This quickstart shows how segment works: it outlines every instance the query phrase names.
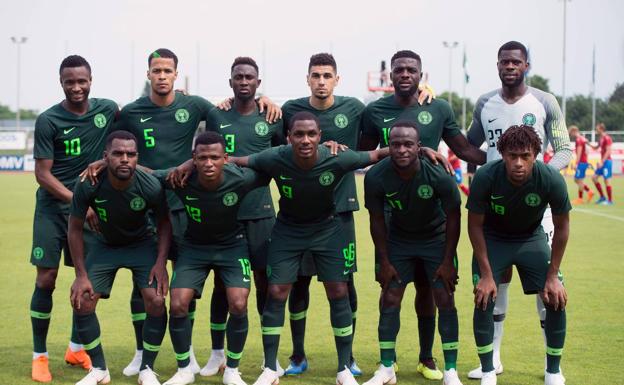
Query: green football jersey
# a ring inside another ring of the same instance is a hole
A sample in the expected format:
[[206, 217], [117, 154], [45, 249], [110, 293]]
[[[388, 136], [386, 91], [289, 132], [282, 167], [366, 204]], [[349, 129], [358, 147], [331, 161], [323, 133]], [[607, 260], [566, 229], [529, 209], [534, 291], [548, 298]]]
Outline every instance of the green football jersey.
[[271, 148], [249, 157], [249, 167], [259, 170], [271, 176], [276, 182], [280, 195], [278, 216], [285, 220], [300, 223], [315, 223], [327, 218], [335, 213], [335, 204], [334, 191], [337, 185], [344, 176], [351, 171], [367, 166], [370, 162], [369, 152], [357, 152], [350, 150], [340, 152], [335, 156], [331, 155], [329, 149], [322, 145], [318, 147], [318, 159], [316, 164], [311, 170], [304, 170], [298, 167], [293, 159], [292, 145]]
[[446, 217], [444, 209], [460, 208], [461, 200], [455, 180], [440, 166], [434, 165], [426, 158], [420, 158], [421, 169], [409, 180], [402, 180], [393, 167], [391, 158], [387, 158], [370, 168], [365, 177], [365, 207], [372, 212], [384, 214], [384, 207], [390, 207], [392, 211], [388, 235], [392, 238], [407, 239], [421, 239], [444, 238], [446, 230]]
[[[282, 119], [270, 125], [266, 120], [266, 114], [260, 114], [257, 109], [252, 115], [242, 115], [232, 107], [228, 112], [214, 108], [209, 112], [206, 124], [207, 130], [218, 132], [223, 136], [226, 143], [226, 152], [230, 155], [240, 157], [258, 153], [273, 146], [284, 143]], [[248, 193], [242, 202], [238, 214], [238, 220], [244, 220], [257, 219], [275, 216], [271, 194], [268, 186], [263, 186]]]
[[[206, 100], [198, 96], [193, 96], [176, 93], [174, 102], [170, 105], [165, 107], [156, 106], [148, 96], [139, 98], [134, 102], [127, 105], [123, 108], [115, 125], [116, 129], [126, 130], [134, 134], [138, 141], [139, 160], [140, 164], [154, 170], [171, 168], [177, 166], [191, 158], [193, 141], [196, 132], [200, 121], [205, 121], [209, 112], [214, 106]], [[168, 202], [172, 210], [182, 209], [177, 199], [173, 195], [168, 194]]]
[[[61, 103], [53, 106], [38, 116], [35, 124], [34, 159], [50, 159], [54, 161], [51, 172], [64, 186], [72, 191], [79, 174], [92, 162], [102, 157], [106, 138], [118, 112], [118, 105], [109, 99], [89, 99], [89, 109], [85, 115], [76, 115], [66, 110]], [[68, 212], [70, 204], [59, 200], [46, 190], [40, 187], [37, 192], [37, 209], [46, 212]]]
[[[244, 233], [243, 225], [238, 221], [237, 215], [243, 199], [250, 191], [260, 186], [266, 186], [270, 180], [267, 176], [247, 168], [241, 168], [227, 162], [223, 169], [223, 180], [217, 190], [209, 191], [202, 187], [198, 179], [197, 172], [193, 171], [184, 188], [176, 188], [172, 190], [185, 208], [187, 216], [187, 227], [183, 241], [192, 244], [226, 244], [238, 242], [240, 235]], [[153, 173], [169, 190], [170, 185], [164, 181], [169, 170], [158, 170]]]
[[461, 131], [455, 120], [453, 112], [448, 103], [440, 99], [435, 99], [429, 104], [404, 107], [398, 104], [393, 94], [368, 104], [364, 111], [362, 121], [362, 135], [370, 136], [378, 140], [380, 147], [387, 147], [390, 127], [399, 120], [408, 120], [416, 123], [419, 129], [419, 135], [422, 146], [428, 147], [437, 150], [441, 139], [449, 138], [461, 134]]
[[485, 215], [484, 224], [484, 231], [486, 235], [504, 239], [525, 239], [542, 233], [541, 222], [545, 211], [549, 204], [554, 215], [559, 215], [569, 212], [571, 208], [565, 181], [559, 171], [539, 161], [535, 162], [531, 175], [528, 181], [521, 186], [514, 186], [508, 181], [504, 160], [497, 160], [488, 163], [477, 170], [470, 188], [470, 193], [466, 207], [472, 212]]
[[98, 216], [101, 233], [97, 235], [97, 239], [112, 246], [125, 246], [145, 239], [154, 235], [154, 229], [150, 224], [147, 212], [151, 210], [158, 219], [165, 217], [168, 213], [165, 194], [160, 182], [149, 173], [136, 169], [130, 186], [122, 191], [113, 188], [108, 178], [107, 170], [101, 174], [98, 183], [92, 185], [88, 180], [83, 182], [77, 181], [74, 193], [70, 214], [76, 218], [85, 219], [88, 208], [92, 208]]
[[[345, 145], [354, 150], [358, 147], [359, 132], [362, 115], [364, 108], [364, 104], [354, 97], [335, 96], [333, 105], [329, 108], [325, 110], [318, 110], [310, 105], [309, 97], [300, 98], [288, 101], [282, 106], [283, 117], [286, 127], [290, 120], [297, 112], [304, 111], [310, 112], [317, 116], [321, 124], [322, 136], [322, 142], [332, 140]], [[339, 213], [359, 210], [359, 206], [355, 182], [355, 177], [353, 172], [349, 172], [339, 183], [335, 190], [336, 202], [336, 211]]]

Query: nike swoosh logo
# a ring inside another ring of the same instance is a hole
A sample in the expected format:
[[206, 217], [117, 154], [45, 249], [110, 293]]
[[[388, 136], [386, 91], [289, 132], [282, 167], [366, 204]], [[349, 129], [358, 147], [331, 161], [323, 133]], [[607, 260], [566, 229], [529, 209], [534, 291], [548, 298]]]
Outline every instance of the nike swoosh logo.
[[97, 199], [97, 198], [93, 201], [97, 204], [107, 202], [107, 200], [101, 199]]
[[491, 123], [498, 119], [499, 118], [496, 118], [492, 119], [488, 119], [488, 123]]
[[351, 273], [351, 270], [344, 270], [343, 273], [343, 275], [347, 275]]
[[243, 282], [250, 282], [250, 279], [246, 278], [243, 278]]
[[499, 196], [491, 195], [491, 199], [493, 200], [497, 200], [502, 198], [505, 196], [500, 195], [502, 196]]
[[395, 117], [391, 118], [384, 118], [383, 121], [385, 123], [389, 122], [396, 119]]
[[147, 117], [149, 118], [140, 118], [140, 122], [143, 123], [148, 121], [153, 118], [151, 117]]
[[69, 133], [75, 129], [77, 127], [73, 127], [69, 129], [64, 129], [63, 132], [65, 135]]
[[233, 124], [220, 124], [220, 129], [222, 129], [230, 126]]
[[197, 200], [200, 198], [188, 196], [185, 196], [185, 199], [191, 201]]
[[391, 193], [386, 193], [385, 196], [387, 197], [391, 197], [397, 194], [399, 192], [393, 192]]
[[293, 178], [281, 175], [279, 176], [280, 180], [292, 180]]

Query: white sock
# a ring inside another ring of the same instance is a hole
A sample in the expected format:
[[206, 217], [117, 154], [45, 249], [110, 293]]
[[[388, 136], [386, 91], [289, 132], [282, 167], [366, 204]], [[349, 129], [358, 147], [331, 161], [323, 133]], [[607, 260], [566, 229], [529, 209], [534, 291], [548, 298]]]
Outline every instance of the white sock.
[[33, 352], [33, 359], [36, 359], [41, 356], [49, 357], [48, 354], [48, 352], [39, 353], [37, 352]]
[[216, 356], [223, 357], [225, 356], [224, 351], [223, 349], [212, 349], [211, 354], [211, 356]]
[[493, 311], [494, 319], [493, 354], [493, 362], [495, 367], [499, 365], [501, 361], [500, 356], [500, 352], [503, 334], [503, 324], [507, 309], [508, 309], [508, 295], [509, 283], [503, 283], [498, 285], [497, 290], [497, 295]]
[[73, 352], [77, 352], [83, 349], [83, 346], [84, 345], [75, 343], [71, 341], [69, 343], [69, 349]]

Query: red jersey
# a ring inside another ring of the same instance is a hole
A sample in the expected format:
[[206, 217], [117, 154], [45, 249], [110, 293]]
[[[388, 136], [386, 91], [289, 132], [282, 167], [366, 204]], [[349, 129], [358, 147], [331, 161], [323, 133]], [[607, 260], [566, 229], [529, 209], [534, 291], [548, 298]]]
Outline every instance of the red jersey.
[[[607, 151], [607, 147], [609, 147], [613, 143], [612, 139], [609, 135], [605, 134], [601, 136], [599, 144], [602, 158], [604, 155]], [[607, 159], [611, 159], [611, 158], [610, 154]]]
[[447, 158], [449, 162], [454, 170], [459, 169], [461, 169], [461, 162], [457, 156], [453, 153], [451, 149], [449, 149]]
[[585, 137], [581, 135], [577, 135], [576, 138], [575, 145], [577, 151], [580, 146], [582, 148], [581, 153], [579, 157], [579, 159], [577, 159], [577, 163], [587, 163], [587, 153], [586, 149], [587, 139], [585, 139]]

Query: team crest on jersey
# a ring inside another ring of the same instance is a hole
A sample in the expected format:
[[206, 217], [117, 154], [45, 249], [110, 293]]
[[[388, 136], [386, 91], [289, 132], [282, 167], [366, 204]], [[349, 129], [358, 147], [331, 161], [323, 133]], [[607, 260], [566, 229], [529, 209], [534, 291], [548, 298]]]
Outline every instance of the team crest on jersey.
[[260, 121], [256, 123], [254, 128], [257, 135], [258, 134], [260, 136], [264, 136], [268, 134], [269, 130], [269, 128], [268, 124], [264, 121]]
[[189, 112], [184, 108], [182, 108], [175, 111], [175, 118], [177, 122], [182, 123], [184, 123], [188, 121], [190, 116]]
[[334, 174], [330, 171], [325, 171], [327, 172], [322, 173], [319, 178], [319, 181], [322, 186], [328, 186], [332, 184], [335, 178]]
[[525, 125], [529, 126], [533, 126], [536, 122], [536, 117], [535, 115], [531, 113], [526, 113], [522, 118], [522, 123]]
[[431, 123], [433, 119], [432, 114], [427, 111], [422, 111], [418, 114], [417, 118], [418, 122], [424, 125], [427, 125]]
[[107, 120], [104, 114], [100, 113], [99, 113], [95, 115], [94, 119], [94, 123], [97, 128], [102, 128], [106, 126]]
[[34, 258], [39, 260], [43, 258], [44, 254], [44, 252], [43, 248], [39, 247], [35, 247], [33, 250], [33, 256]]
[[348, 126], [349, 122], [347, 116], [341, 113], [337, 115], [336, 115], [334, 119], [334, 124], [339, 128], [344, 128]]
[[539, 206], [541, 202], [541, 199], [539, 195], [534, 193], [530, 193], [525, 196], [525, 202], [528, 206], [535, 207]]
[[432, 197], [433, 195], [433, 188], [429, 185], [423, 184], [425, 185], [420, 185], [417, 190], [417, 193], [420, 198], [424, 199], [428, 199]]
[[146, 205], [146, 204], [145, 200], [141, 197], [134, 197], [130, 202], [130, 206], [132, 210], [136, 211], [140, 211], [144, 209]]
[[234, 192], [229, 192], [225, 194], [222, 201], [225, 206], [231, 206], [235, 205], [238, 201], [238, 195]]

